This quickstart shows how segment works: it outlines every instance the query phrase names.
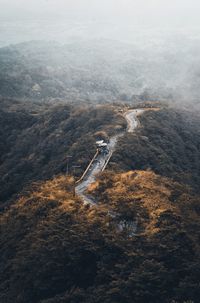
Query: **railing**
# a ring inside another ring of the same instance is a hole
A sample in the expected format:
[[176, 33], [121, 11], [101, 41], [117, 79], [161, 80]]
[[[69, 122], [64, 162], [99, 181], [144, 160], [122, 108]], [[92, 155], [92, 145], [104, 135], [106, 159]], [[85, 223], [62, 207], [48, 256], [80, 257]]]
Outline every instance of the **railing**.
[[112, 151], [109, 156], [101, 171], [103, 172], [106, 168], [113, 154], [113, 151]]
[[82, 181], [89, 170], [94, 161], [98, 155], [99, 153], [99, 151], [98, 148], [94, 156], [87, 167], [80, 179], [76, 181], [76, 184], [80, 183]]

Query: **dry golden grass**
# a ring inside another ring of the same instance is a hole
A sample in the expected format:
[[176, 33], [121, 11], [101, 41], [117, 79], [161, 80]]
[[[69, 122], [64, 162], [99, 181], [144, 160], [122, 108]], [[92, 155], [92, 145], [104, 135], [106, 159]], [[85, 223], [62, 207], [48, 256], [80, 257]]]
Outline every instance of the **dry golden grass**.
[[[198, 214], [190, 207], [192, 199], [196, 199], [191, 196], [190, 189], [179, 184], [167, 178], [157, 175], [151, 171], [131, 171], [121, 174], [112, 174], [107, 172], [88, 188], [89, 194], [95, 195], [99, 202], [107, 205], [114, 210], [119, 211], [127, 206], [130, 212], [134, 210], [138, 213], [139, 221], [143, 228], [143, 232], [150, 235], [159, 232], [159, 228], [157, 226], [159, 219], [164, 213], [169, 212], [173, 213], [174, 216], [182, 216], [186, 222], [192, 219], [198, 220]], [[179, 194], [176, 199], [173, 198], [175, 191]], [[146, 215], [143, 214], [145, 209]]]
[[[133, 302], [137, 293], [139, 299], [135, 302], [146, 302], [146, 280], [151, 287], [151, 291], [154, 296], [151, 302], [159, 302], [157, 298], [162, 297], [166, 287], [171, 286], [173, 275], [176, 277], [173, 281], [175, 291], [180, 284], [180, 294], [182, 290], [182, 283], [188, 283], [188, 291], [193, 287], [198, 291], [198, 286], [195, 279], [196, 265], [199, 261], [195, 259], [199, 251], [197, 230], [199, 226], [195, 212], [195, 208], [198, 204], [194, 197], [189, 194], [189, 190], [166, 178], [161, 177], [150, 171], [132, 171], [120, 174], [116, 174], [107, 171], [102, 174], [89, 190], [100, 204], [93, 207], [83, 204], [78, 197], [74, 198], [72, 189], [74, 180], [65, 176], [57, 177], [50, 181], [34, 184], [31, 191], [25, 196], [20, 199], [3, 214], [1, 225], [2, 229], [3, 257], [1, 261], [1, 266], [4, 270], [4, 275], [2, 280], [3, 298], [9, 297], [11, 302], [17, 298], [16, 302], [38, 302], [38, 298], [32, 296], [39, 291], [39, 297], [46, 298], [43, 292], [44, 286], [48, 292], [47, 298], [54, 298], [49, 302], [54, 302], [55, 295], [64, 293], [73, 295], [73, 291], [79, 282], [86, 299], [82, 302], [94, 302], [94, 298], [100, 294], [100, 299], [96, 302], [116, 302], [102, 299], [102, 291], [110, 295], [110, 290], [115, 291], [115, 283], [121, 296], [127, 286], [130, 299], [126, 302]], [[62, 299], [55, 302], [77, 302], [76, 292], [72, 301]], [[137, 216], [138, 222], [136, 232], [131, 229]], [[89, 287], [85, 291], [85, 283], [92, 277]], [[119, 229], [120, 224], [126, 222], [124, 230]], [[162, 302], [172, 302], [166, 293], [166, 299]], [[187, 269], [185, 277], [181, 268]], [[90, 301], [87, 294], [92, 292]], [[134, 295], [131, 291], [136, 286]], [[163, 280], [168, 281], [163, 286]], [[131, 279], [133, 283], [129, 286]], [[70, 280], [70, 284], [65, 283]], [[96, 293], [96, 289], [101, 291]]]

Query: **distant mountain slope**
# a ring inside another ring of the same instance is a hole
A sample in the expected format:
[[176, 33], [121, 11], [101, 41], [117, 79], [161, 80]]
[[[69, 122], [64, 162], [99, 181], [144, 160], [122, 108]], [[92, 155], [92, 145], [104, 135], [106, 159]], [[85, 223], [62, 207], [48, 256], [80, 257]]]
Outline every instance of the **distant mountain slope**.
[[174, 41], [168, 44], [157, 47], [132, 44], [125, 43], [112, 40], [101, 39], [97, 40], [92, 40], [70, 43], [63, 45], [53, 42], [33, 41], [7, 47], [0, 48], [0, 94], [4, 97], [38, 100], [66, 99], [75, 102], [86, 101], [99, 102], [112, 102], [113, 100], [134, 101], [139, 96], [146, 98], [164, 99], [182, 102], [199, 102], [199, 85], [200, 81], [199, 72], [200, 68], [199, 63], [199, 46], [191, 40], [180, 44]]
[[34, 100], [47, 100], [63, 98], [76, 102], [89, 100], [98, 101], [112, 100], [118, 92], [116, 81], [112, 81], [112, 73], [109, 62], [105, 62], [105, 54], [99, 55], [98, 50], [95, 55], [89, 46], [85, 47], [83, 46], [70, 44], [65, 46], [59, 44], [47, 42], [29, 42], [0, 49], [0, 95], [5, 97], [22, 98], [20, 99], [28, 98]]

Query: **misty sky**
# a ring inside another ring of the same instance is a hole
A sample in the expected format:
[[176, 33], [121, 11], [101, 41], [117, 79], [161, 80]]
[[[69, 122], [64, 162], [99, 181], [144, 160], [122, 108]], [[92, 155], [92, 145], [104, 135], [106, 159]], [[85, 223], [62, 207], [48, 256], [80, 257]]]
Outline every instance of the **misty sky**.
[[97, 38], [116, 39], [129, 42], [133, 42], [137, 35], [143, 35], [142, 30], [161, 30], [171, 30], [175, 32], [176, 29], [185, 33], [191, 29], [199, 32], [200, 26], [200, 0], [0, 0], [0, 47], [3, 46], [31, 40], [56, 40], [61, 42], [65, 42], [71, 39], [90, 39]]
[[45, 19], [66, 18], [72, 16], [82, 18], [99, 20], [103, 19], [112, 20], [131, 20], [136, 24], [138, 23], [139, 26], [144, 24], [148, 26], [166, 26], [172, 24], [179, 27], [200, 25], [199, 17], [200, 9], [200, 0], [0, 0], [0, 16], [1, 20], [28, 19]]

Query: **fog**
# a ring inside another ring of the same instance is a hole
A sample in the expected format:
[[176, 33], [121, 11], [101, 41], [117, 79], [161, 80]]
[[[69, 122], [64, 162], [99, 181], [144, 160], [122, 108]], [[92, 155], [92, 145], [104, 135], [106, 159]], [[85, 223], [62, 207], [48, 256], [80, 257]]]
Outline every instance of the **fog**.
[[[198, 0], [27, 0], [0, 0], [0, 16], [1, 24], [5, 22], [9, 23], [13, 22], [17, 23], [24, 22], [23, 32], [28, 34], [29, 29], [28, 24], [34, 22], [38, 23], [38, 29], [41, 22], [48, 22], [55, 29], [62, 23], [63, 30], [67, 30], [70, 26], [79, 24], [85, 28], [85, 34], [93, 29], [97, 36], [108, 35], [111, 29], [118, 29], [120, 33], [119, 38], [126, 34], [126, 30], [129, 29], [179, 29], [185, 30], [200, 27], [200, 20], [199, 16], [200, 8], [200, 4]], [[20, 40], [21, 32], [16, 29], [15, 32], [16, 39]], [[40, 27], [40, 31], [44, 34], [46, 29]], [[29, 32], [30, 38], [34, 32]], [[102, 28], [98, 26], [104, 24]], [[1, 34], [3, 34], [2, 27], [1, 28]], [[46, 34], [48, 37], [48, 30]]]
[[[68, 88], [68, 94], [72, 97], [78, 95], [81, 99], [88, 98], [98, 100], [102, 98], [115, 99], [124, 94], [129, 100], [134, 95], [138, 95], [146, 93], [159, 96], [167, 96], [183, 100], [197, 100], [200, 93], [200, 64], [199, 60], [200, 44], [200, 1], [194, 0], [72, 0], [0, 0], [0, 47], [36, 40], [47, 41], [55, 41], [59, 47], [60, 54], [53, 53], [49, 54], [50, 49], [46, 50], [44, 44], [39, 46], [40, 52], [35, 44], [31, 44], [34, 59], [30, 57], [31, 65], [35, 65], [34, 60], [44, 60], [52, 72], [48, 77], [53, 81], [58, 81], [58, 71], [65, 67], [64, 75], [59, 79], [65, 87], [70, 84]], [[17, 50], [22, 52], [24, 56], [28, 56], [22, 47]], [[69, 76], [73, 74], [73, 81]]]
[[64, 43], [72, 39], [82, 40], [96, 38], [104, 38], [120, 40], [125, 40], [130, 43], [135, 43], [135, 35], [145, 36], [144, 31], [148, 31], [153, 38], [159, 31], [162, 31], [162, 37], [167, 38], [168, 32], [184, 32], [190, 35], [192, 31], [197, 31], [200, 27], [200, 20], [199, 16], [200, 10], [200, 2], [197, 0], [27, 0], [0, 0], [0, 46], [17, 43], [30, 40], [56, 40]]
[[0, 0], [1, 10], [0, 16], [5, 20], [38, 18], [42, 18], [46, 19], [51, 18], [57, 18], [59, 17], [64, 18], [70, 15], [77, 17], [96, 19], [108, 19], [110, 20], [118, 18], [123, 19], [119, 21], [130, 19], [140, 25], [145, 24], [149, 26], [160, 25], [158, 26], [171, 24], [183, 26], [190, 23], [194, 25], [199, 25], [198, 14], [199, 14], [200, 4], [198, 0], [27, 0]]

